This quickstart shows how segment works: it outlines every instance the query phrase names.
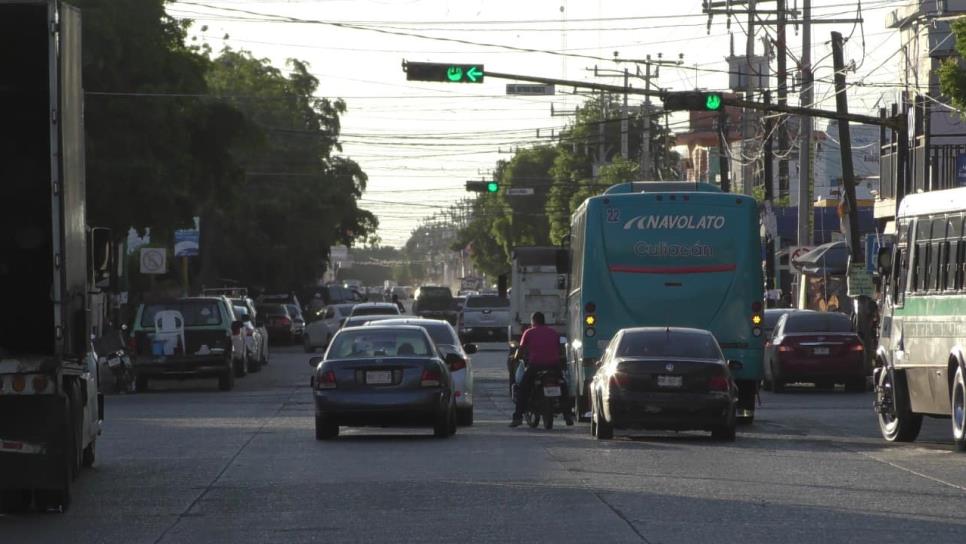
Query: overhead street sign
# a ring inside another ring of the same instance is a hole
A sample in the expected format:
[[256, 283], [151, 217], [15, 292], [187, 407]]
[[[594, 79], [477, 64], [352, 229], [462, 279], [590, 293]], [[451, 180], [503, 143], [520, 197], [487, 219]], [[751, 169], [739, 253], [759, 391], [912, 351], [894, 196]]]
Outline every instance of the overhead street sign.
[[510, 188], [505, 192], [509, 196], [530, 196], [534, 195], [534, 188]]
[[506, 84], [506, 94], [509, 95], [555, 95], [555, 86], [551, 84]]
[[484, 79], [484, 68], [482, 64], [459, 64], [412, 62], [406, 62], [404, 68], [407, 74], [407, 80], [416, 81], [448, 82], [459, 83], [482, 83]]

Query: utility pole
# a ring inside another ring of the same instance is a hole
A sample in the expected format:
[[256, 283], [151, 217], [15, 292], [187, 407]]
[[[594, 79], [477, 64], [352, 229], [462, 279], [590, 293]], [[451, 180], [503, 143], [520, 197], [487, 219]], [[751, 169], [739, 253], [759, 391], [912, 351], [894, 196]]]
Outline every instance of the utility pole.
[[621, 124], [621, 155], [626, 161], [629, 157], [629, 122], [628, 99], [629, 77], [628, 70], [626, 67], [623, 72], [624, 87]]
[[718, 113], [718, 124], [719, 162], [720, 187], [723, 192], [730, 192], [731, 188], [730, 185], [729, 164], [727, 148], [728, 144], [727, 139], [727, 108], [721, 108]]
[[[764, 187], [764, 201], [765, 213], [771, 212], [773, 200], [773, 155], [772, 151], [773, 131], [773, 117], [767, 113], [764, 117], [764, 130], [765, 134], [763, 159]], [[765, 273], [766, 289], [774, 289], [776, 285], [775, 246], [775, 240], [770, 235], [766, 235], [765, 258]], [[765, 90], [763, 100], [766, 105], [771, 105], [770, 91]]]
[[[798, 204], [797, 217], [797, 240], [799, 246], [809, 246], [812, 242], [812, 187], [813, 171], [812, 136], [814, 124], [812, 116], [804, 115], [800, 119], [799, 170]], [[801, 59], [802, 85], [800, 96], [801, 106], [811, 107], [814, 100], [814, 82], [811, 64], [811, 0], [803, 0], [802, 11], [802, 55]]]
[[[861, 262], [865, 260], [860, 249], [858, 230], [856, 194], [849, 122], [844, 119], [838, 119], [839, 142], [841, 155], [842, 178], [844, 203], [847, 240], [849, 245], [851, 262]], [[848, 113], [842, 34], [838, 32], [831, 32], [832, 40], [834, 79], [836, 95], [836, 108], [839, 113]]]
[[[653, 162], [651, 156], [652, 152], [650, 124], [651, 124], [650, 109], [651, 106], [650, 97], [646, 97], [642, 107], [643, 123], [639, 170], [640, 178], [644, 180], [649, 180], [657, 178], [652, 172], [657, 169], [652, 169]], [[646, 90], [650, 90], [651, 76], [651, 64], [649, 54], [645, 66], [645, 73], [644, 78]]]
[[[787, 50], [786, 29], [787, 23], [786, 0], [777, 0], [777, 23], [776, 27], [777, 41], [777, 101], [779, 106], [787, 106]], [[779, 190], [779, 196], [787, 196], [789, 189], [788, 157], [789, 145], [787, 127], [787, 117], [783, 116], [778, 127], [778, 144], [779, 162], [778, 166]]]

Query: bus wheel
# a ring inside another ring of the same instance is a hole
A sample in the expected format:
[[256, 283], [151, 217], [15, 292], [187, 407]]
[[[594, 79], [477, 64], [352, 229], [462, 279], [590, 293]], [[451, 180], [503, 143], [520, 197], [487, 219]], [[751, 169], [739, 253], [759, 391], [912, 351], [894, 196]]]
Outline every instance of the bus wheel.
[[966, 380], [962, 366], [957, 366], [951, 396], [951, 413], [954, 447], [956, 451], [966, 451]]
[[875, 389], [875, 405], [880, 432], [887, 441], [894, 442], [914, 442], [920, 431], [922, 423], [922, 415], [912, 413], [908, 407], [908, 398], [903, 377], [888, 368], [883, 368], [879, 374]]

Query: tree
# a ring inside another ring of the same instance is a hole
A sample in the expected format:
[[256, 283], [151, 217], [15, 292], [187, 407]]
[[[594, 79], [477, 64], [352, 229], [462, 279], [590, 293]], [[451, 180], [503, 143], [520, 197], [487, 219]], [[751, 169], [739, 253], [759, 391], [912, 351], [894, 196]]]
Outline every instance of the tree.
[[962, 67], [963, 61], [966, 56], [966, 18], [960, 18], [952, 22], [951, 27], [952, 32], [956, 39], [955, 48], [958, 55], [948, 58], [939, 69], [940, 87], [943, 94], [949, 98], [953, 105], [957, 107], [961, 112], [966, 111], [966, 69]]

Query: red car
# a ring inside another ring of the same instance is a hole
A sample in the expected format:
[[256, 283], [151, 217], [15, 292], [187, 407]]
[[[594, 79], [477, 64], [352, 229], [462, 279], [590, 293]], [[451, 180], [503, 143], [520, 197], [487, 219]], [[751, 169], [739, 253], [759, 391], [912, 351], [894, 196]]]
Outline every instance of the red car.
[[853, 330], [851, 319], [847, 315], [833, 312], [793, 311], [781, 317], [770, 340], [765, 346], [765, 389], [780, 393], [788, 383], [813, 383], [818, 387], [832, 387], [837, 383], [844, 383], [847, 391], [862, 392], [866, 390], [866, 373], [864, 347], [859, 337]]

